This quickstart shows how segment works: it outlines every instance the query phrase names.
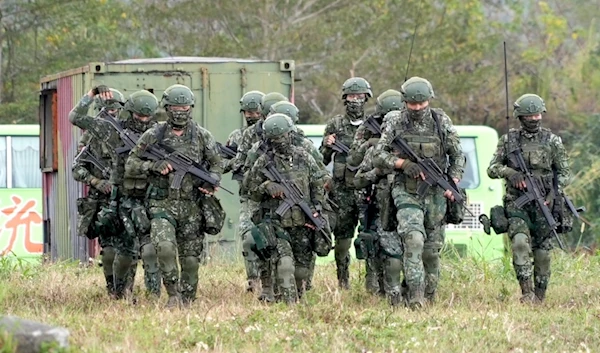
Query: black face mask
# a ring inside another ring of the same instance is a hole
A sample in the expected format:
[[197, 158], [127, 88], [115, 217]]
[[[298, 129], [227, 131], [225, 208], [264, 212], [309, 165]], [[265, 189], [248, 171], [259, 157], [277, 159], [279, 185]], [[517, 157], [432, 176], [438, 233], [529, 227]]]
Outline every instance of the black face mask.
[[285, 154], [290, 152], [291, 148], [291, 139], [289, 135], [286, 135], [271, 139], [270, 143], [274, 151], [278, 153]]
[[519, 119], [524, 130], [531, 133], [535, 133], [538, 132], [541, 126], [541, 119], [535, 120], [529, 120], [522, 117]]

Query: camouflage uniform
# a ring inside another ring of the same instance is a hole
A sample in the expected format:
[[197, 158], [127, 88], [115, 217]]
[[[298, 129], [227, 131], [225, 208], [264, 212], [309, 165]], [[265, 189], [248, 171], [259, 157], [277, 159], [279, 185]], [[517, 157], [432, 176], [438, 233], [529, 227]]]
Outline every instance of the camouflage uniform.
[[[528, 168], [538, 181], [549, 202], [548, 207], [552, 210], [554, 205], [553, 196], [553, 168], [556, 173], [559, 189], [563, 190], [569, 183], [571, 176], [567, 154], [560, 137], [552, 133], [549, 129], [542, 128], [538, 126], [523, 126], [518, 129], [511, 129], [508, 134], [502, 135], [487, 171], [490, 178], [506, 180], [506, 192], [504, 198], [505, 213], [508, 218], [508, 232], [512, 245], [514, 269], [522, 290], [522, 301], [544, 300], [550, 276], [550, 257], [549, 252], [552, 248], [550, 233], [551, 231], [541, 211], [534, 201], [519, 209], [514, 202], [524, 193], [512, 184], [523, 179], [523, 175], [511, 154], [515, 149], [521, 148], [523, 157]], [[524, 95], [515, 104], [515, 115], [521, 119], [525, 116], [545, 113], [545, 106], [540, 96]], [[533, 271], [530, 257], [533, 251]], [[535, 290], [532, 285], [532, 276], [535, 284]], [[521, 124], [528, 124], [522, 120]]]
[[[263, 260], [269, 262], [272, 267], [277, 279], [278, 292], [280, 299], [287, 303], [294, 303], [302, 294], [310, 275], [310, 269], [317, 240], [317, 236], [313, 230], [307, 228], [305, 224], [309, 222], [298, 206], [294, 206], [281, 217], [274, 212], [281, 205], [282, 200], [273, 196], [272, 187], [278, 188], [279, 184], [268, 179], [264, 172], [267, 163], [272, 159], [277, 170], [287, 179], [295, 183], [305, 196], [305, 201], [316, 210], [320, 211], [325, 203], [324, 194], [324, 174], [315, 161], [306, 150], [292, 145], [288, 132], [291, 131], [291, 119], [285, 131], [270, 139], [276, 144], [265, 154], [260, 155], [245, 179], [245, 183], [248, 187], [250, 197], [260, 203], [259, 211], [253, 216], [256, 226], [251, 232], [255, 239], [255, 244], [263, 243], [256, 241], [256, 237], [271, 239], [272, 246], [270, 255]], [[278, 119], [282, 121], [289, 118], [281, 114], [277, 114], [267, 119]]]
[[[106, 193], [102, 188], [108, 181], [102, 171], [95, 166], [75, 159], [73, 162], [72, 171], [74, 180], [90, 186], [87, 197], [81, 198], [77, 200], [78, 208], [78, 235], [93, 238], [97, 236], [101, 250], [100, 254], [107, 288], [109, 295], [115, 295], [114, 287], [113, 264], [115, 259], [116, 251], [113, 244], [115, 234], [110, 234], [98, 233], [95, 222], [99, 208], [108, 206], [110, 193]], [[78, 146], [78, 152], [85, 147], [89, 149], [89, 153], [93, 154], [99, 161], [104, 163], [107, 167], [111, 167], [111, 159], [108, 147], [99, 140], [93, 137], [89, 132], [85, 132], [80, 139]]]
[[[327, 165], [333, 161], [333, 186], [329, 186], [330, 191], [333, 201], [339, 206], [333, 231], [335, 238], [335, 255], [338, 283], [341, 288], [349, 289], [349, 274], [350, 256], [349, 251], [358, 221], [359, 212], [354, 184], [354, 172], [348, 169], [347, 160], [348, 156], [342, 153], [335, 152], [326, 142], [327, 136], [335, 134], [335, 139], [349, 148], [352, 144], [356, 131], [364, 116], [364, 105], [372, 94], [369, 83], [361, 77], [347, 79], [342, 86], [342, 98], [346, 107], [346, 114], [338, 115], [328, 121], [324, 132], [324, 136], [320, 151], [324, 158], [324, 164]], [[363, 98], [348, 100], [348, 94], [361, 94]]]
[[[358, 191], [359, 199], [359, 215], [361, 222], [358, 236], [354, 242], [358, 259], [365, 259], [366, 264], [365, 285], [368, 292], [372, 294], [384, 295], [386, 286], [384, 274], [384, 264], [387, 259], [387, 253], [399, 257], [401, 252], [394, 250], [388, 251], [380, 245], [380, 239], [385, 244], [401, 244], [395, 231], [396, 223], [391, 213], [395, 212], [391, 198], [388, 176], [393, 170], [384, 172], [373, 167], [374, 148], [377, 144], [381, 135], [375, 127], [381, 128], [384, 115], [393, 110], [399, 110], [402, 104], [400, 91], [388, 90], [377, 97], [377, 112], [370, 116], [357, 129], [347, 161], [350, 166], [359, 168], [355, 176], [355, 185]], [[392, 285], [388, 284], [388, 288]]]
[[[143, 155], [148, 147], [159, 143], [185, 155], [197, 163], [204, 164], [209, 172], [221, 174], [221, 159], [215, 140], [210, 132], [191, 120], [191, 110], [194, 102], [193, 93], [186, 86], [174, 85], [165, 90], [163, 97], [163, 104], [167, 111], [168, 121], [156, 125], [141, 136], [137, 144], [132, 150], [126, 163], [126, 171], [128, 175], [145, 175], [148, 181], [147, 204], [151, 224], [150, 237], [158, 253], [159, 266], [165, 288], [169, 296], [168, 306], [178, 305], [181, 297], [186, 305], [195, 300], [198, 283], [199, 259], [202, 253], [205, 227], [209, 221], [208, 216], [203, 209], [203, 205], [213, 196], [204, 196], [197, 187], [206, 187], [189, 174], [185, 174], [179, 190], [171, 187], [174, 177], [174, 173], [160, 174], [167, 168], [168, 162], [146, 160]], [[170, 110], [171, 106], [188, 106], [186, 111]], [[181, 135], [175, 134], [175, 130], [182, 131]], [[181, 268], [181, 277], [179, 272], [178, 261]]]
[[[84, 95], [78, 104], [73, 108], [69, 114], [69, 119], [72, 124], [88, 132], [95, 138], [103, 141], [109, 148], [108, 152], [111, 156], [112, 170], [110, 182], [120, 195], [123, 182], [124, 159], [115, 152], [117, 148], [124, 145], [116, 130], [105, 120], [87, 115], [90, 106], [95, 99], [88, 94]], [[122, 233], [115, 237], [113, 245], [116, 250], [115, 260], [113, 267], [116, 297], [124, 297], [126, 288], [131, 288], [132, 284], [131, 277], [128, 281], [128, 273], [132, 266], [137, 266], [136, 260], [138, 253], [136, 246], [136, 238], [131, 236], [126, 232], [120, 232]], [[99, 97], [96, 97], [97, 103], [99, 102]], [[116, 195], [116, 200], [120, 197]]]
[[[398, 169], [395, 173], [392, 194], [397, 212], [397, 230], [402, 240], [403, 254], [403, 265], [397, 258], [398, 254], [389, 254], [386, 270], [399, 273], [403, 268], [408, 289], [407, 296], [408, 303], [412, 308], [424, 305], [424, 292], [428, 299], [433, 300], [439, 279], [439, 254], [444, 242], [445, 235], [444, 231], [447, 202], [440, 187], [431, 187], [422, 198], [417, 193], [418, 184], [425, 182], [417, 178], [418, 173], [410, 177]], [[424, 109], [395, 111], [388, 114], [379, 143], [377, 144], [374, 162], [375, 167], [385, 170], [394, 169], [398, 157], [390, 145], [396, 136], [403, 138], [421, 158], [426, 157], [432, 158], [442, 170], [446, 170], [449, 177], [460, 180], [464, 172], [465, 160], [458, 135], [449, 117], [441, 109], [433, 109], [428, 106]], [[433, 91], [428, 81], [420, 78], [411, 78], [403, 86], [403, 100], [411, 102], [423, 102], [433, 97]], [[394, 294], [390, 299], [392, 304], [399, 303], [401, 294], [399, 275], [394, 275], [394, 288], [389, 292]], [[398, 155], [405, 159], [401, 167], [406, 168], [411, 165], [418, 166], [407, 159], [406, 155]], [[426, 95], [422, 95], [424, 85], [431, 91]]]

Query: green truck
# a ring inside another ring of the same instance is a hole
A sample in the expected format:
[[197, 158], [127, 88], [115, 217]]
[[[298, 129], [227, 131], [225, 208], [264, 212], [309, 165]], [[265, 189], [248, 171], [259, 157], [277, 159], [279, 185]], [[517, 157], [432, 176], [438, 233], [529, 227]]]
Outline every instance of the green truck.
[[[39, 121], [41, 126], [40, 137], [40, 166], [42, 171], [44, 250], [53, 259], [78, 259], [84, 262], [96, 255], [98, 248], [95, 242], [75, 235], [77, 216], [76, 200], [87, 192], [86, 188], [72, 179], [71, 164], [76, 152], [77, 143], [82, 133], [80, 129], [71, 125], [68, 119], [68, 113], [84, 94], [95, 85], [103, 84], [118, 89], [127, 97], [136, 90], [145, 89], [151, 91], [160, 99], [164, 90], [172, 84], [182, 84], [191, 88], [195, 94], [196, 102], [193, 114], [195, 120], [212, 132], [217, 141], [224, 142], [231, 131], [242, 126], [243, 120], [239, 108], [239, 99], [247, 91], [279, 92], [293, 100], [294, 94], [294, 60], [273, 61], [210, 57], [169, 57], [165, 58], [133, 59], [111, 62], [93, 62], [81, 67], [44, 77], [40, 81]], [[237, 231], [239, 198], [220, 191], [217, 195], [221, 200], [227, 214], [227, 218], [221, 234], [209, 238], [211, 252], [237, 256], [240, 251], [240, 240]], [[237, 182], [232, 181], [230, 175], [223, 177], [223, 186], [237, 192]]]

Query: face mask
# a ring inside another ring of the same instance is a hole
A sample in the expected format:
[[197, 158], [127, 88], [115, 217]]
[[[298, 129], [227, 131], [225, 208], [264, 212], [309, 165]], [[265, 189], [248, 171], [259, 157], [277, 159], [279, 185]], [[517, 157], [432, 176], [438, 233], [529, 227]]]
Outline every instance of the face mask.
[[538, 132], [541, 126], [541, 119], [535, 120], [526, 119], [522, 117], [521, 116], [520, 121], [522, 126], [525, 131], [532, 133]]
[[354, 119], [361, 119], [364, 114], [364, 106], [366, 102], [366, 98], [360, 98], [358, 99], [350, 100], [346, 100], [346, 111], [349, 116]]
[[428, 114], [430, 110], [429, 106], [423, 109], [419, 110], [417, 110], [407, 109], [409, 113], [409, 117], [413, 120], [417, 121], [421, 120]]
[[283, 136], [272, 139], [271, 140], [271, 145], [275, 152], [282, 153], [282, 154], [287, 153], [289, 153], [291, 145], [291, 141], [289, 137], [290, 136], [285, 135]]
[[134, 116], [132, 114], [132, 116], [129, 120], [129, 124], [132, 128], [138, 132], [144, 132], [154, 124], [153, 118], [151, 118], [146, 121], [142, 121]]
[[191, 119], [191, 108], [186, 111], [175, 111], [168, 109], [166, 109], [166, 113], [168, 118], [168, 122], [175, 127], [180, 128], [184, 128]]

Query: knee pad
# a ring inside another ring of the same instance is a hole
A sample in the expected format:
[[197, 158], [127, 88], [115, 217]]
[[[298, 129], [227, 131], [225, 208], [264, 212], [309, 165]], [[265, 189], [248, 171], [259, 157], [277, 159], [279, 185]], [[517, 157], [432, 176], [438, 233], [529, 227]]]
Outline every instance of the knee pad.
[[336, 239], [335, 242], [335, 248], [334, 252], [336, 257], [345, 257], [349, 250], [352, 243], [352, 238], [347, 238], [349, 239]]
[[404, 239], [405, 253], [405, 259], [414, 263], [422, 262], [422, 258], [424, 243], [424, 235], [420, 232], [416, 231], [412, 231], [405, 235]]
[[534, 268], [535, 272], [539, 275], [548, 275], [550, 272], [550, 253], [546, 250], [538, 249], [534, 251]]
[[113, 271], [113, 266], [115, 259], [116, 255], [116, 251], [114, 247], [103, 247], [102, 250], [101, 257], [102, 265], [104, 269], [104, 273], [108, 275], [112, 275]]
[[158, 272], [158, 258], [156, 249], [153, 244], [145, 244], [141, 249], [141, 255], [145, 271], [147, 272], [154, 273]]
[[423, 251], [422, 258], [425, 270], [428, 272], [433, 272], [437, 273], [437, 269], [439, 268], [439, 250], [431, 248], [425, 248]]
[[400, 277], [403, 269], [403, 265], [402, 260], [392, 257], [387, 257], [385, 260], [385, 271], [386, 277], [393, 278], [398, 280], [398, 284], [400, 281]]
[[189, 256], [181, 258], [180, 257], [180, 261], [182, 273], [182, 279], [184, 276], [184, 274], [193, 278], [198, 276], [199, 262], [197, 257]]
[[173, 242], [167, 241], [162, 241], [157, 244], [156, 250], [160, 268], [164, 272], [170, 272], [176, 270], [177, 265], [176, 263], [177, 251], [176, 246]]
[[295, 268], [293, 259], [289, 256], [285, 256], [278, 260], [277, 267], [277, 274], [278, 282], [282, 288], [292, 288], [295, 284], [295, 275], [294, 277]]
[[530, 248], [527, 235], [523, 233], [518, 233], [513, 236], [512, 242], [513, 260], [514, 264], [520, 266], [527, 265], [529, 258]]
[[257, 257], [252, 249], [252, 247], [256, 244], [252, 235], [250, 232], [246, 232], [243, 237], [242, 247], [243, 251], [243, 255], [245, 259], [246, 258], [250, 257], [252, 258]]

